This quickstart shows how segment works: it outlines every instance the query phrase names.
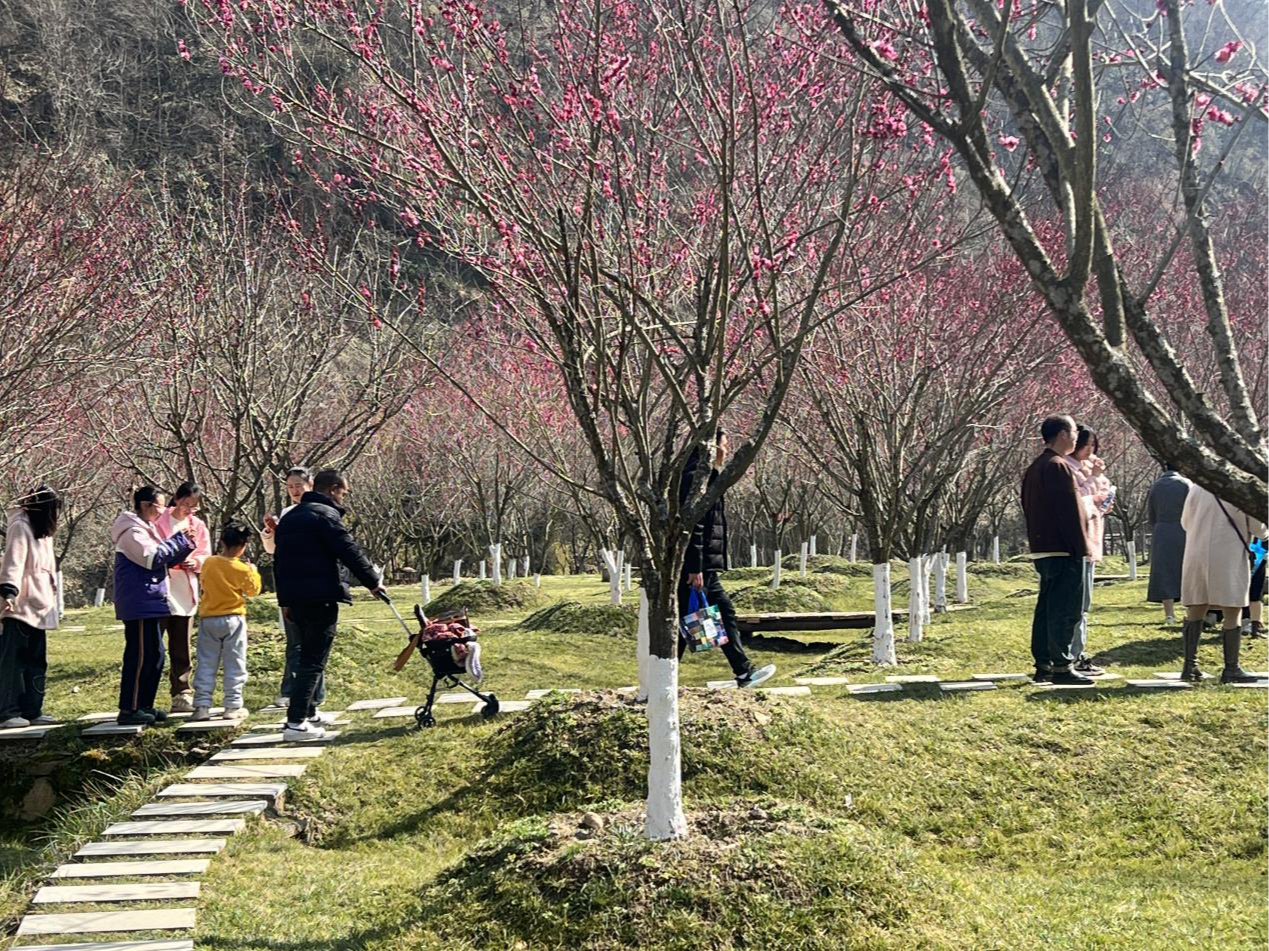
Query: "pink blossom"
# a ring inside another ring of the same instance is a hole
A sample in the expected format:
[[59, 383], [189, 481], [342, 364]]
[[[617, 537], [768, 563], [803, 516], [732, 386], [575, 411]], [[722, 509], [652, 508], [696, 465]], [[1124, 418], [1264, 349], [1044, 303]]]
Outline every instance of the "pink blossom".
[[887, 40], [880, 40], [873, 44], [873, 48], [877, 54], [886, 60], [891, 61], [897, 60], [899, 54], [893, 45]]
[[1210, 120], [1227, 126], [1231, 126], [1235, 124], [1235, 117], [1228, 111], [1219, 109], [1215, 107], [1207, 109], [1206, 118]]
[[177, 41], [177, 50], [179, 55], [182, 60], [187, 61], [191, 60], [191, 54], [184, 40], [179, 38]]
[[1227, 43], [1214, 55], [1217, 62], [1224, 63], [1229, 62], [1232, 57], [1243, 45], [1241, 41], [1234, 40]]
[[1019, 144], [1020, 140], [1017, 136], [1007, 135], [1001, 135], [998, 140], [999, 144], [1008, 152], [1013, 152]]

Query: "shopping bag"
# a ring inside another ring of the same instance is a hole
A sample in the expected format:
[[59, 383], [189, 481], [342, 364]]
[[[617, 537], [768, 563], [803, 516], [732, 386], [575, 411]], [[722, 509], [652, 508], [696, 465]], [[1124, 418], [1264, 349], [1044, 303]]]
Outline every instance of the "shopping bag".
[[709, 650], [727, 643], [728, 637], [723, 626], [718, 606], [709, 605], [702, 591], [692, 587], [688, 607], [690, 613], [681, 619], [680, 633], [688, 649], [695, 653]]

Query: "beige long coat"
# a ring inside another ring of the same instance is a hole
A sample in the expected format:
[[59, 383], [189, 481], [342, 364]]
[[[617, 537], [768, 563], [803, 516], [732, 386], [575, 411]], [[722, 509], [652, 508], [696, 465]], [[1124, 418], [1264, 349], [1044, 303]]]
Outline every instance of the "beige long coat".
[[1211, 492], [1195, 484], [1189, 490], [1180, 521], [1186, 533], [1186, 545], [1182, 569], [1181, 600], [1186, 606], [1241, 607], [1247, 604], [1250, 584], [1250, 564], [1247, 544], [1252, 535], [1263, 535], [1266, 525], [1227, 503], [1222, 504]]

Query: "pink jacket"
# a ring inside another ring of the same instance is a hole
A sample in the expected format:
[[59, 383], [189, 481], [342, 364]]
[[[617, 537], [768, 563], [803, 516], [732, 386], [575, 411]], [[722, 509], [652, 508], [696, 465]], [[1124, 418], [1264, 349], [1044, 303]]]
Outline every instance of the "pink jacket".
[[3, 556], [0, 562], [0, 585], [17, 590], [14, 612], [7, 612], [0, 605], [0, 616], [13, 618], [40, 630], [57, 629], [60, 621], [57, 605], [57, 569], [52, 536], [35, 540], [27, 514], [20, 507], [10, 512]]
[[1104, 555], [1105, 511], [1100, 507], [1110, 487], [1109, 479], [1104, 475], [1094, 475], [1092, 464], [1087, 461], [1081, 462], [1068, 456], [1064, 459], [1073, 470], [1078, 491], [1088, 517], [1090, 550], [1089, 560], [1095, 563], [1100, 562]]
[[[168, 598], [172, 614], [178, 616], [191, 616], [195, 614], [200, 595], [198, 575], [206, 558], [212, 554], [209, 529], [197, 515], [191, 515], [187, 521], [194, 534], [194, 550], [183, 562], [173, 565], [169, 573]], [[155, 525], [161, 537], [168, 538], [177, 533], [173, 509], [169, 507], [160, 516]]]

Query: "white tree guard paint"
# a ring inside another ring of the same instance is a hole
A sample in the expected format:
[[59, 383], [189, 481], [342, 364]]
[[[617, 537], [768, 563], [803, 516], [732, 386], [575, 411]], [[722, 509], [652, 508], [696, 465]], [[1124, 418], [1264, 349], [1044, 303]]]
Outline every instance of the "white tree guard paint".
[[964, 604], [969, 602], [967, 571], [967, 552], [961, 551], [956, 554], [956, 603]]
[[516, 576], [516, 561], [514, 557], [507, 558], [507, 576], [508, 580], [513, 580]]
[[923, 568], [921, 556], [917, 556], [909, 560], [909, 602], [908, 607], [909, 631], [907, 639], [910, 642], [921, 642], [923, 634], [923, 610], [921, 601]]
[[998, 564], [1001, 562], [1000, 553], [1000, 542], [998, 536], [993, 536], [992, 545], [992, 558], [994, 563]]
[[758, 549], [756, 544], [750, 544], [750, 559], [751, 567], [758, 567]]
[[56, 573], [56, 606], [59, 619], [65, 614], [65, 601], [64, 594], [63, 573], [59, 569]]
[[809, 543], [803, 542], [801, 545], [799, 563], [800, 577], [807, 577], [807, 567], [809, 551]]
[[891, 600], [891, 579], [889, 563], [873, 564], [874, 605], [875, 619], [873, 641], [873, 663], [883, 666], [897, 666]]
[[99, 608], [103, 606], [105, 597], [105, 588], [97, 588], [95, 592], [93, 604], [94, 608]]
[[624, 590], [628, 592], [633, 591], [633, 566], [627, 563], [624, 567], [625, 576], [624, 581]]
[[492, 572], [492, 580], [495, 586], [500, 586], [502, 583], [502, 547], [501, 543], [496, 543], [489, 546]]
[[453, 566], [453, 572], [452, 579], [454, 585], [458, 585], [461, 581], [461, 574], [462, 560], [455, 560]]
[[857, 550], [858, 534], [852, 534], [850, 539], [849, 562], [854, 563], [857, 559]]
[[638, 677], [638, 685], [637, 698], [641, 701], [646, 701], [648, 697], [648, 676], [647, 669], [649, 658], [650, 635], [649, 626], [649, 606], [646, 590], [640, 589], [636, 645], [636, 654]]
[[678, 710], [677, 659], [649, 656], [647, 663], [647, 713], [649, 729], [649, 764], [645, 827], [645, 837], [654, 840], [664, 840], [682, 837], [687, 833], [687, 824], [682, 805], [681, 753]]
[[426, 605], [431, 601], [430, 588], [430, 576], [426, 574], [421, 577], [420, 583], [421, 601], [422, 605]]
[[482, 559], [479, 564], [479, 580], [483, 581], [487, 579], [486, 561]]
[[921, 599], [922, 621], [923, 629], [930, 625], [932, 618], [932, 582], [931, 578], [935, 561], [935, 554], [926, 554], [921, 557], [922, 571], [921, 578], [922, 582]]
[[607, 573], [610, 587], [610, 599], [612, 604], [621, 605], [621, 575], [618, 563], [617, 553], [603, 548], [600, 553]]
[[811, 557], [817, 557], [817, 539], [816, 535], [811, 535], [809, 541], [809, 553]]
[[526, 554], [522, 558], [521, 569], [521, 575], [527, 578], [530, 572], [530, 556]]
[[1125, 544], [1129, 580], [1137, 580], [1138, 569], [1135, 542], [1128, 540]]
[[933, 604], [933, 612], [938, 613], [945, 613], [947, 609], [946, 578], [948, 563], [948, 553], [940, 552], [935, 555], [934, 575], [935, 581]]
[[536, 588], [541, 588], [541, 574], [534, 574], [534, 583]]
[[285, 631], [285, 617], [283, 608], [280, 605], [277, 610], [278, 614], [278, 627], [280, 631]]
[[781, 581], [781, 568], [782, 554], [781, 550], [776, 549], [774, 553], [773, 576], [771, 584], [771, 589], [778, 589]]

